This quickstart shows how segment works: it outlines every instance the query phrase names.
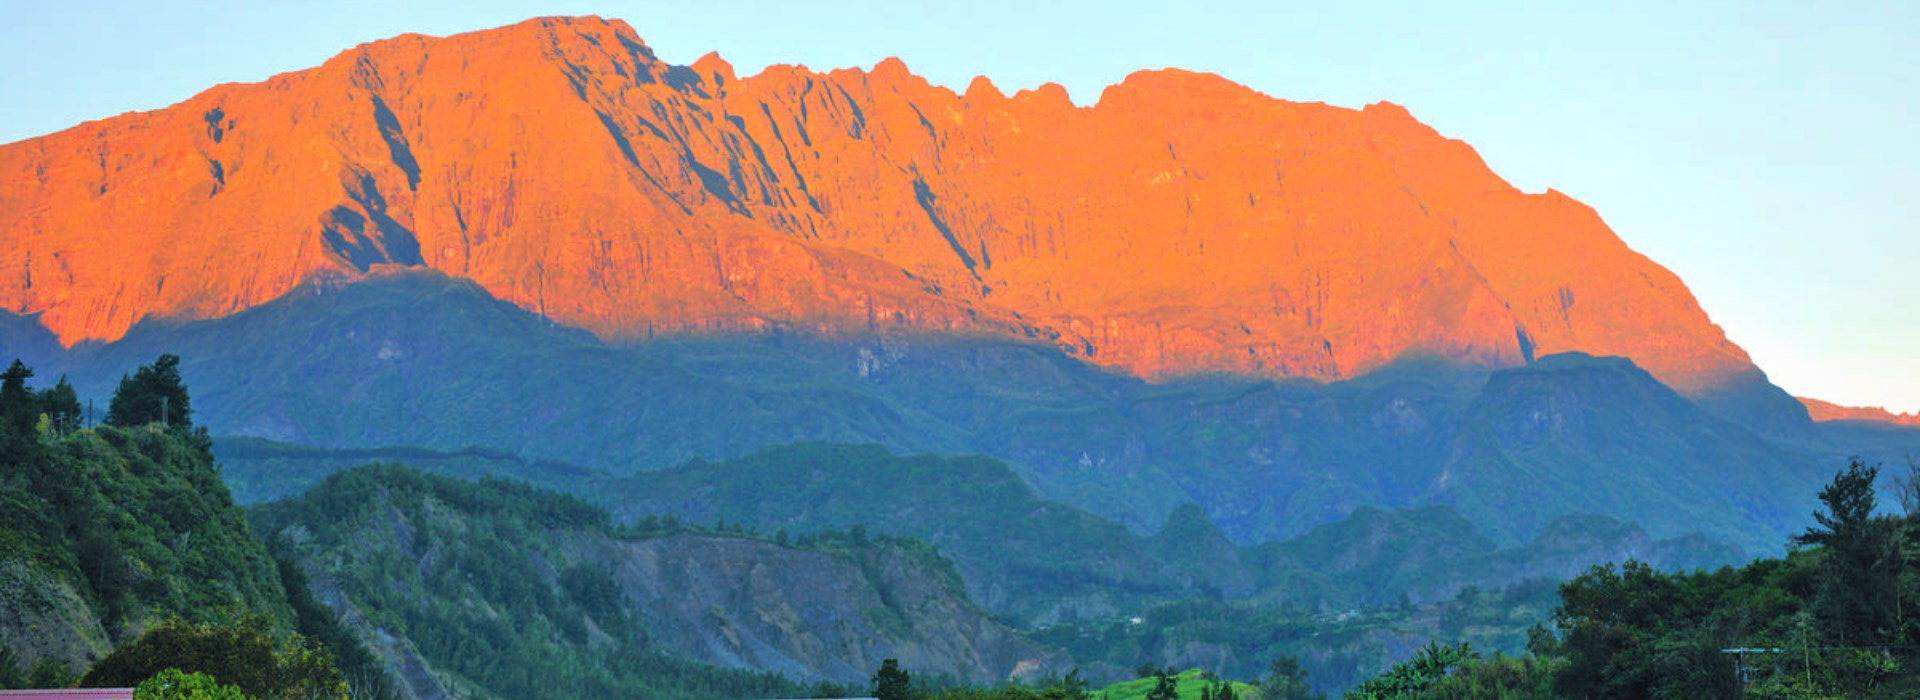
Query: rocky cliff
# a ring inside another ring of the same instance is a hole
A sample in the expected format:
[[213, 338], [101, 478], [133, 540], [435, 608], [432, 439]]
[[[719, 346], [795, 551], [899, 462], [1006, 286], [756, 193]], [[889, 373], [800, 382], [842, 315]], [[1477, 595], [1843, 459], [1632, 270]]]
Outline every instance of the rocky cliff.
[[1415, 348], [1498, 367], [1565, 350], [1625, 356], [1690, 396], [1759, 376], [1674, 275], [1626, 247], [1591, 209], [1560, 193], [1524, 194], [1494, 175], [1467, 144], [1445, 138], [1390, 103], [1357, 110], [1276, 100], [1216, 76], [1172, 70], [1136, 73], [1081, 108], [1054, 84], [1008, 96], [982, 78], [959, 95], [914, 76], [897, 60], [825, 73], [781, 65], [744, 78], [715, 55], [683, 67], [661, 61], [624, 22], [552, 18], [447, 38], [408, 35], [356, 47], [314, 69], [209, 90], [170, 108], [110, 118], [0, 148], [0, 307], [39, 319], [64, 342], [117, 338], [142, 318], [195, 319], [223, 316], [272, 300], [312, 278], [356, 277], [384, 266], [424, 266], [471, 279], [507, 302], [619, 342], [686, 333], [796, 331], [834, 335], [937, 331], [1042, 339], [1101, 365], [1148, 377], [1220, 372], [1327, 379], [1354, 376]]

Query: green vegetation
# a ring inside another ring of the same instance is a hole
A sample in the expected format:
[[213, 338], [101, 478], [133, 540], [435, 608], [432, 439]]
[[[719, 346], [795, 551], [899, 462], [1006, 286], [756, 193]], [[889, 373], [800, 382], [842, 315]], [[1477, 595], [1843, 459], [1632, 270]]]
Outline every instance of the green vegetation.
[[[1656, 541], [1637, 527], [1599, 516], [1576, 515], [1556, 520], [1525, 547], [1502, 549], [1447, 507], [1386, 511], [1366, 507], [1291, 540], [1235, 547], [1196, 505], [1177, 508], [1155, 535], [1142, 536], [1072, 506], [1042, 499], [1005, 463], [986, 457], [898, 456], [878, 446], [809, 443], [768, 448], [734, 461], [702, 461], [593, 484], [593, 497], [611, 504], [624, 520], [668, 513], [691, 523], [729, 522], [759, 533], [854, 527], [909, 536], [931, 543], [962, 572], [973, 600], [1023, 626], [1037, 627], [1080, 620], [1131, 616], [1156, 604], [1192, 600], [1255, 602], [1283, 600], [1304, 611], [1395, 607], [1404, 596], [1420, 602], [1449, 599], [1464, 585], [1495, 589], [1531, 578], [1574, 575], [1592, 563], [1629, 547], [1664, 569], [1719, 565], [1744, 560], [1739, 550], [1692, 537]], [[1517, 629], [1546, 618], [1542, 608]]]
[[[599, 486], [598, 493], [627, 520], [663, 513], [696, 523], [731, 522], [759, 532], [838, 530], [856, 526], [921, 539], [939, 548], [964, 575], [973, 598], [989, 608], [1020, 621], [1058, 617], [1060, 608], [1116, 610], [1141, 607], [1157, 600], [1221, 595], [1218, 582], [1246, 578], [1236, 567], [1232, 545], [1201, 518], [1205, 531], [1157, 552], [1153, 542], [1109, 521], [1069, 506], [1041, 499], [1003, 462], [983, 457], [897, 456], [878, 446], [810, 443], [769, 448], [727, 463], [697, 460], [673, 469], [642, 473]], [[1209, 535], [1225, 552], [1215, 559], [1202, 544]], [[1244, 582], [1233, 593], [1246, 594]]]
[[[1064, 676], [1049, 678], [1033, 684], [1010, 683], [988, 687], [957, 685], [935, 688], [917, 680], [894, 659], [888, 659], [874, 672], [867, 692], [877, 700], [1240, 700], [1267, 699], [1258, 685], [1225, 680], [1194, 668], [1180, 673], [1172, 669], [1142, 669], [1144, 675], [1139, 679], [1114, 683], [1093, 691], [1077, 669]], [[1271, 696], [1271, 700], [1288, 700], [1287, 696]]]
[[[259, 611], [281, 621], [293, 618], [276, 566], [222, 486], [203, 437], [185, 423], [79, 428], [71, 387], [63, 382], [44, 392], [32, 392], [23, 383], [32, 374], [16, 361], [0, 390], [0, 443], [6, 451], [0, 474], [0, 548], [9, 552], [4, 573], [16, 585], [11, 604], [49, 615], [70, 643], [67, 649], [41, 649], [65, 659], [83, 658], [153, 620], [175, 617], [200, 621], [231, 618], [241, 611]], [[95, 623], [106, 637], [90, 636]], [[62, 590], [76, 591], [78, 598], [68, 599]]]
[[167, 676], [167, 671], [203, 674], [221, 684], [230, 684], [248, 696], [268, 700], [346, 700], [349, 688], [325, 647], [296, 633], [276, 642], [272, 621], [260, 616], [247, 616], [235, 624], [187, 624], [176, 620], [165, 622], [148, 630], [136, 641], [120, 648], [96, 664], [80, 681], [84, 687], [124, 687]]
[[[0, 385], [0, 547], [9, 554], [0, 564], [0, 649], [0, 686], [135, 685], [167, 669], [203, 672], [261, 699], [344, 697], [333, 649], [342, 651], [360, 676], [379, 676], [379, 668], [355, 639], [343, 634], [305, 590], [305, 582], [269, 554], [230, 497], [213, 462], [206, 433], [192, 426], [189, 398], [174, 356], [164, 355], [129, 376], [114, 397], [109, 424], [87, 427], [77, 395], [65, 378], [37, 393], [25, 385], [33, 372], [16, 360]], [[164, 694], [211, 692], [182, 676], [151, 689]], [[359, 684], [365, 698], [380, 696], [378, 680]], [[88, 670], [87, 661], [105, 655]]]
[[169, 668], [140, 683], [134, 688], [133, 699], [138, 700], [250, 700], [237, 686], [221, 684], [213, 677], [202, 673], [186, 673], [177, 669]]
[[170, 427], [188, 428], [192, 426], [190, 400], [179, 371], [180, 357], [172, 354], [163, 354], [151, 365], [142, 366], [130, 376], [123, 376], [112, 398], [106, 419], [108, 425], [128, 427], [157, 423]]
[[[172, 355], [123, 377], [104, 425], [90, 427], [74, 384], [32, 388], [33, 371], [18, 361], [0, 375], [0, 611], [37, 616], [0, 632], [0, 686], [71, 684], [84, 661], [105, 656], [80, 683], [151, 684], [150, 692], [289, 698], [383, 695], [388, 669], [413, 660], [457, 693], [519, 698], [560, 696], [739, 697], [819, 693], [775, 674], [716, 669], [669, 653], [662, 622], [635, 614], [632, 583], [604, 552], [675, 538], [724, 540], [780, 552], [825, 553], [872, 581], [912, 568], [915, 586], [966, 599], [964, 586], [1103, 679], [1145, 665], [1152, 676], [1092, 692], [1114, 698], [1307, 698], [1313, 685], [1359, 698], [1911, 697], [1920, 692], [1920, 526], [1911, 472], [1899, 487], [1906, 515], [1876, 514], [1876, 469], [1856, 461], [1819, 492], [1820, 511], [1786, 556], [1708, 571], [1662, 571], [1739, 558], [1703, 538], [1656, 539], [1617, 519], [1575, 514], [1545, 522], [1525, 546], [1503, 548], [1459, 513], [1492, 507], [1473, 492], [1450, 507], [1357, 511], [1286, 541], [1238, 547], [1195, 504], [1176, 505], [1152, 536], [1040, 496], [1013, 466], [988, 458], [898, 457], [881, 448], [804, 444], [620, 478], [554, 468], [496, 451], [346, 454], [260, 442], [238, 445], [264, 494], [333, 472], [308, 494], [257, 508], [250, 525], [228, 496]], [[1501, 376], [1502, 399], [1462, 407], [1476, 454], [1456, 476], [1464, 482], [1533, 484], [1554, 463], [1603, 464], [1616, 457], [1593, 449], [1606, 433], [1641, 429], [1654, 444], [1684, 443], [1681, 433], [1595, 413], [1534, 420], [1527, 406], [1611, 405], [1566, 395], [1642, 389], [1617, 362], [1564, 360]], [[885, 685], [888, 697], [1025, 700], [1082, 697], [1078, 675], [1034, 685], [929, 688], [896, 664]], [[581, 499], [489, 477], [474, 484], [387, 465], [334, 471], [357, 459], [415, 457], [465, 475], [545, 474], [548, 483], [623, 505], [620, 519]], [[1668, 420], [1709, 426], [1735, 455], [1759, 454], [1745, 436], [1657, 393], [1636, 399]], [[916, 624], [884, 587], [857, 617], [886, 635]], [[1542, 580], [1595, 553], [1624, 548], [1656, 560], [1593, 568], [1557, 587]], [[1650, 463], [1624, 460], [1623, 476], [1645, 490], [1669, 488]], [[1720, 501], [1699, 505], [1681, 488], [1680, 519], [1716, 519]], [[401, 641], [374, 654], [359, 643], [382, 632]], [[1755, 479], [1797, 479], [1767, 462]], [[310, 589], [324, 590], [346, 618], [318, 602]], [[1224, 429], [1207, 440], [1255, 440]], [[1386, 384], [1346, 388], [1369, 397]], [[963, 604], [940, 615], [978, 614]]]
[[[1033, 633], [1035, 640], [1067, 649], [1076, 661], [1091, 668], [1150, 668], [1163, 662], [1202, 667], [1230, 679], [1266, 677], [1269, 688], [1303, 698], [1308, 678], [1317, 688], [1350, 688], [1382, 672], [1409, 650], [1435, 639], [1463, 640], [1477, 647], [1518, 651], [1526, 647], [1529, 629], [1549, 620], [1555, 601], [1552, 582], [1538, 580], [1519, 583], [1492, 594], [1468, 587], [1454, 599], [1428, 605], [1316, 612], [1280, 605], [1191, 601], [1160, 605], [1135, 618], [1117, 618], [1044, 628]], [[1204, 655], [1184, 655], [1191, 649], [1211, 650]]]
[[1225, 681], [1210, 674], [1196, 669], [1175, 673], [1172, 669], [1162, 669], [1138, 679], [1111, 684], [1091, 693], [1088, 697], [1103, 700], [1222, 700], [1264, 698], [1258, 686], [1246, 683]]
[[888, 658], [875, 671], [868, 686], [868, 694], [877, 700], [1092, 700], [1097, 696], [1088, 690], [1088, 685], [1077, 669], [1062, 677], [1051, 678], [1032, 686], [1012, 683], [991, 687], [979, 687], [963, 685], [949, 685], [935, 689], [926, 684], [924, 678], [918, 681], [895, 659]]
[[221, 468], [221, 476], [239, 504], [252, 505], [300, 495], [334, 472], [368, 464], [397, 463], [422, 472], [473, 480], [489, 476], [522, 481], [541, 488], [590, 498], [601, 492], [608, 477], [602, 472], [557, 462], [524, 459], [500, 449], [472, 447], [449, 451], [410, 447], [393, 447], [354, 449], [324, 449], [248, 437], [220, 437], [212, 448]]
[[607, 567], [583, 556], [577, 547], [598, 546], [641, 533], [614, 529], [606, 512], [575, 498], [489, 477], [473, 484], [391, 465], [374, 465], [336, 473], [302, 497], [273, 503], [254, 511], [255, 522], [296, 560], [320, 567], [371, 625], [408, 640], [424, 659], [456, 681], [504, 698], [592, 697], [712, 698], [796, 696], [810, 690], [772, 673], [717, 669], [677, 657], [655, 646], [645, 623], [620, 601], [620, 590]]
[[[1920, 518], [1910, 512], [1903, 516], [1873, 515], [1876, 469], [1854, 461], [1820, 492], [1819, 524], [1795, 539], [1804, 547], [1783, 559], [1764, 560], [1739, 569], [1666, 576], [1639, 566], [1597, 569], [1565, 584], [1557, 623], [1565, 631], [1564, 650], [1569, 665], [1556, 686], [1563, 693], [1579, 688], [1592, 697], [1632, 697], [1652, 694], [1727, 695], [1743, 675], [1756, 695], [1780, 697], [1911, 697], [1920, 690], [1920, 621], [1910, 613], [1920, 601]], [[1750, 649], [1744, 653], [1726, 653], [1725, 649]]]
[[1908, 698], [1920, 693], [1920, 621], [1911, 612], [1920, 601], [1920, 513], [1874, 515], [1876, 469], [1854, 459], [1819, 495], [1818, 524], [1794, 539], [1801, 546], [1783, 558], [1762, 560], [1737, 568], [1665, 575], [1641, 563], [1597, 567], [1560, 586], [1561, 603], [1553, 615], [1560, 639], [1540, 630], [1530, 635], [1527, 656], [1481, 659], [1466, 646], [1430, 646], [1415, 658], [1347, 693], [1349, 698], [1622, 698]]

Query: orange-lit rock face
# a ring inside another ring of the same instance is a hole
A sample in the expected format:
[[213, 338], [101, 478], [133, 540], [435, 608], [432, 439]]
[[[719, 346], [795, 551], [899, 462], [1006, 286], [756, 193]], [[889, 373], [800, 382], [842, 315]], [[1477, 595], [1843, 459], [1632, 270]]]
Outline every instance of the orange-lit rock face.
[[1274, 100], [1214, 76], [1173, 71], [1137, 73], [1080, 109], [1056, 85], [1008, 96], [979, 79], [962, 95], [930, 85], [890, 59], [869, 72], [775, 67], [745, 79], [714, 55], [683, 68], [659, 62], [623, 22], [552, 19], [441, 39], [411, 35], [357, 47], [316, 68], [251, 85], [223, 85], [166, 110], [107, 119], [0, 149], [0, 304], [17, 313], [35, 313], [65, 341], [117, 337], [143, 316], [200, 318], [224, 315], [280, 295], [311, 275], [358, 275], [378, 264], [422, 265], [471, 278], [505, 300], [615, 340], [781, 327], [829, 334], [929, 330], [1041, 337], [1101, 364], [1152, 377], [1211, 371], [1323, 378], [1350, 376], [1414, 348], [1501, 366], [1562, 349], [1628, 356], [1684, 391], [1751, 367], [1672, 274], [1625, 247], [1590, 209], [1560, 194], [1523, 195], [1490, 172], [1468, 145], [1444, 139], [1391, 104], [1355, 110]]
[[1811, 418], [1816, 421], [1865, 421], [1907, 426], [1920, 427], [1920, 413], [1895, 413], [1883, 408], [1843, 406], [1816, 399], [1800, 397], [1799, 400], [1807, 409]]

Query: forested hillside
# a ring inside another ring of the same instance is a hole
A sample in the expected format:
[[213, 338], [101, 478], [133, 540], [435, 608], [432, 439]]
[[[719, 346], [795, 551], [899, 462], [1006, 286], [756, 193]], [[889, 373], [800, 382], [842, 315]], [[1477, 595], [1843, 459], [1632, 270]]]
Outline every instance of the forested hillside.
[[38, 391], [29, 386], [32, 370], [17, 361], [4, 373], [0, 407], [0, 551], [0, 642], [27, 668], [53, 662], [76, 674], [155, 623], [171, 618], [198, 621], [229, 619], [247, 612], [262, 613], [290, 627], [295, 615], [272, 557], [232, 501], [214, 465], [205, 431], [192, 427], [190, 404], [176, 369], [177, 359], [165, 357], [127, 378], [99, 425], [92, 424], [72, 387], [63, 378]]
[[408, 670], [408, 691], [418, 698], [475, 689], [504, 698], [578, 697], [639, 694], [650, 697], [742, 697], [799, 693], [793, 682], [860, 682], [885, 658], [897, 658], [948, 677], [976, 680], [1003, 679], [1024, 663], [1043, 669], [1065, 661], [974, 610], [951, 567], [923, 544], [868, 535], [862, 530], [797, 538], [762, 538], [661, 523], [639, 530], [614, 526], [605, 511], [573, 498], [492, 479], [469, 483], [391, 466], [370, 466], [335, 474], [304, 496], [263, 506], [253, 517], [259, 530], [284, 540], [331, 605], [365, 637], [400, 640], [384, 646], [388, 665]]
[[1686, 698], [1913, 698], [1920, 690], [1920, 574], [1920, 467], [1905, 468], [1885, 485], [1899, 498], [1900, 515], [1877, 510], [1875, 488], [1881, 469], [1854, 460], [1818, 493], [1817, 524], [1795, 537], [1796, 549], [1785, 556], [1712, 571], [1661, 573], [1641, 563], [1597, 567], [1561, 585], [1552, 634], [1543, 629], [1531, 635], [1524, 658], [1486, 655], [1466, 646], [1433, 647], [1345, 695], [1354, 700], [1398, 698], [1575, 698], [1605, 700], [1657, 697]]

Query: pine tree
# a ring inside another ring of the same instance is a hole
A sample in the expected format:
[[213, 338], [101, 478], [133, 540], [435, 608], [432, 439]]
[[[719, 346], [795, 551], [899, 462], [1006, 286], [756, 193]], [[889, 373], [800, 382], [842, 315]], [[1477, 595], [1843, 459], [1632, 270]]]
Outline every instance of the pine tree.
[[16, 358], [0, 377], [0, 419], [5, 420], [5, 429], [14, 435], [30, 435], [39, 414], [39, 402], [33, 392], [26, 386], [26, 380], [33, 376], [33, 371]]
[[48, 416], [56, 432], [64, 434], [78, 428], [82, 417], [82, 409], [76, 391], [63, 373], [54, 387], [40, 392], [39, 396], [40, 412]]
[[872, 695], [877, 700], [911, 700], [914, 696], [909, 673], [899, 667], [898, 659], [884, 659], [882, 666], [872, 676]]
[[180, 357], [170, 354], [161, 354], [152, 365], [140, 366], [131, 377], [124, 375], [111, 400], [106, 420], [108, 424], [123, 427], [134, 427], [158, 421], [170, 427], [191, 427], [191, 408], [189, 398], [178, 368]]
[[1856, 457], [1818, 494], [1826, 512], [1813, 513], [1818, 525], [1793, 539], [1801, 545], [1822, 545], [1821, 555], [1828, 566], [1828, 575], [1822, 578], [1812, 609], [1831, 640], [1847, 645], [1893, 642], [1900, 638], [1903, 611], [1899, 598], [1899, 567], [1904, 561], [1902, 539], [1903, 521], [1893, 517], [1874, 517], [1875, 501], [1874, 483], [1879, 470]]

